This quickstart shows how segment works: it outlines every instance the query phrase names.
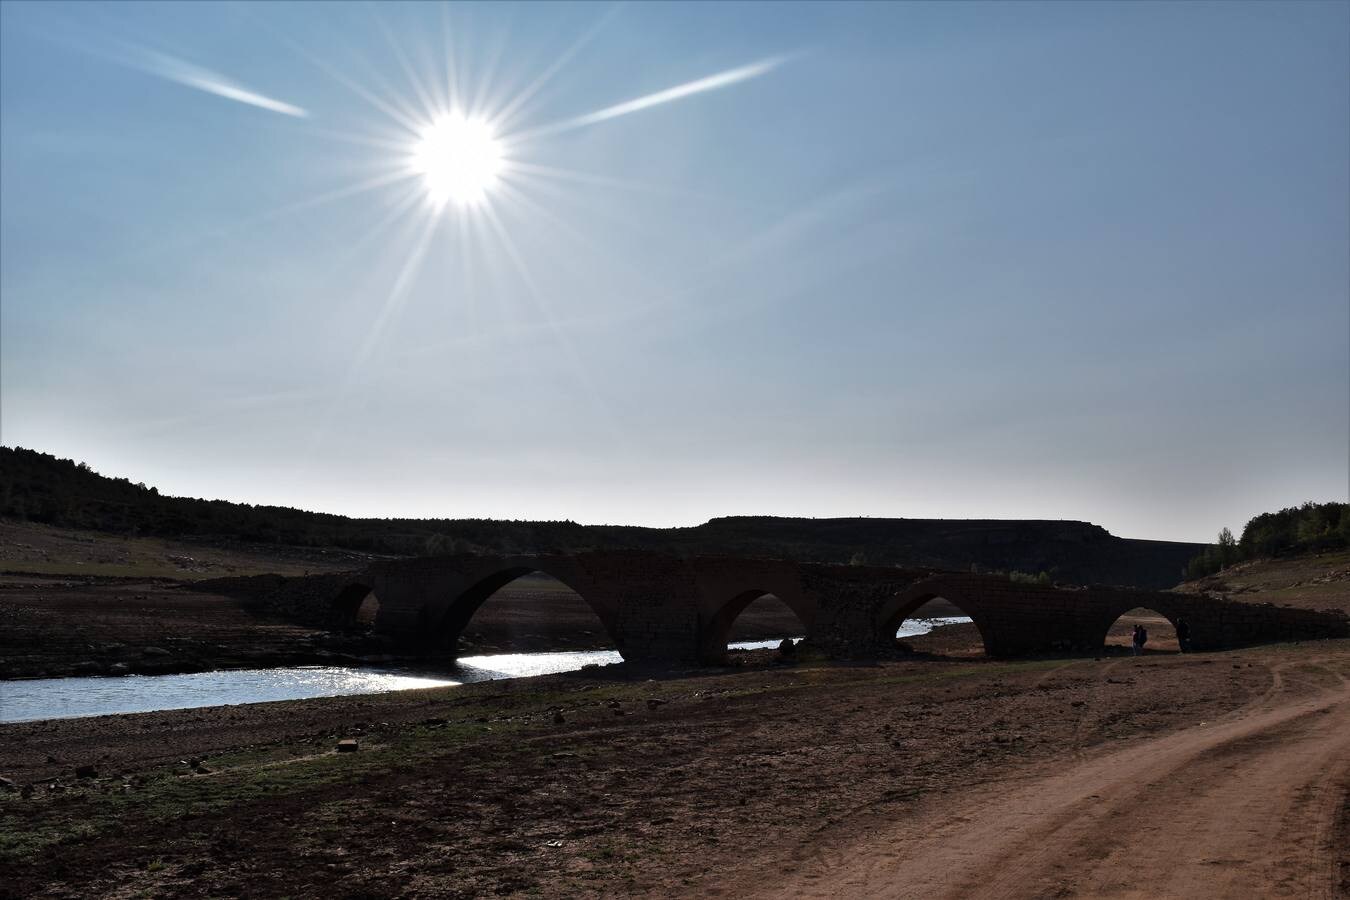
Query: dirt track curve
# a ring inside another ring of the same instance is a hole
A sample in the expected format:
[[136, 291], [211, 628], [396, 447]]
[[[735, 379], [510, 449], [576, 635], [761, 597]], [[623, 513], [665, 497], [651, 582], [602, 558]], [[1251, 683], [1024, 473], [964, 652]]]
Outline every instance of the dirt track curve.
[[922, 816], [783, 860], [779, 878], [761, 876], [727, 891], [734, 896], [986, 898], [1061, 897], [1175, 897], [1196, 898], [1344, 896], [1337, 822], [1350, 792], [1350, 684], [1341, 672], [1304, 663], [1275, 670], [1271, 688], [1253, 703], [1221, 719], [1077, 760], [1042, 766], [1018, 778], [963, 793]]

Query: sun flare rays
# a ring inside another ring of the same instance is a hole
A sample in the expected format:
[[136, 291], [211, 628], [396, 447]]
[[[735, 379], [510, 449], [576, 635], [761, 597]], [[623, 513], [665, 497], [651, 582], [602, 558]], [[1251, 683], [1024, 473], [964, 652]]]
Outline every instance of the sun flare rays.
[[[430, 259], [458, 286], [438, 285], [434, 295], [461, 308], [471, 326], [478, 312], [507, 319], [508, 331], [524, 322], [542, 322], [553, 335], [583, 394], [603, 406], [595, 375], [560, 323], [573, 316], [550, 292], [555, 279], [546, 266], [561, 264], [570, 279], [586, 278], [585, 263], [572, 262], [581, 246], [593, 257], [604, 252], [563, 200], [590, 192], [621, 191], [650, 196], [706, 197], [695, 189], [642, 182], [604, 171], [580, 172], [549, 153], [553, 138], [765, 76], [786, 63], [788, 56], [769, 57], [694, 78], [671, 78], [672, 86], [644, 93], [605, 85], [599, 106], [587, 112], [548, 109], [560, 94], [561, 78], [621, 14], [625, 4], [613, 3], [556, 45], [554, 57], [531, 61], [513, 53], [508, 29], [474, 31], [473, 12], [441, 4], [420, 26], [409, 19], [426, 7], [364, 5], [353, 13], [376, 38], [374, 52], [290, 28], [268, 8], [242, 7], [238, 13], [336, 91], [311, 97], [287, 88], [285, 101], [241, 86], [212, 70], [173, 56], [143, 52], [135, 64], [154, 75], [294, 120], [289, 132], [335, 148], [322, 164], [340, 174], [330, 183], [205, 235], [176, 237], [178, 242], [209, 240], [338, 204], [361, 208], [361, 228], [341, 250], [353, 271], [364, 268], [392, 281], [370, 305], [370, 320], [317, 428], [316, 445], [381, 358], [405, 307], [423, 297], [419, 285]], [[489, 297], [493, 287], [504, 287], [500, 298]]]

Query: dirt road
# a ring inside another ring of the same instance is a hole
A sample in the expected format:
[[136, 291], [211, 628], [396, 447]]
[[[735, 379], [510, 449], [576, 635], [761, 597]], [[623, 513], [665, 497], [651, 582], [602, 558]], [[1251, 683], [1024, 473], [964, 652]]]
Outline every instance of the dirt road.
[[743, 885], [762, 896], [978, 898], [1067, 897], [1346, 897], [1345, 821], [1350, 784], [1350, 684], [1336, 666], [1322, 667], [1312, 660], [1275, 668], [1273, 685], [1253, 703], [1216, 720], [1071, 763], [1052, 762], [1011, 780], [971, 791], [953, 804], [852, 841], [843, 841], [784, 864], [785, 880]]

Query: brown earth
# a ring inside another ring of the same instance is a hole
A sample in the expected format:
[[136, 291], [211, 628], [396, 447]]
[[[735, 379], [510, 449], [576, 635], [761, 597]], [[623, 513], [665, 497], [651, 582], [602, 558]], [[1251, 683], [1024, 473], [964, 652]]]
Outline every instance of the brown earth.
[[986, 898], [1025, 897], [1145, 897], [1212, 898], [1287, 896], [1332, 898], [1350, 891], [1350, 671], [1344, 653], [1272, 665], [1270, 686], [1247, 704], [1190, 728], [1069, 761], [1054, 761], [902, 821], [826, 841], [782, 864], [786, 877], [752, 878], [728, 886], [728, 893], [744, 896]]
[[1335, 550], [1287, 558], [1257, 560], [1236, 564], [1215, 575], [1180, 585], [1177, 590], [1222, 594], [1243, 602], [1264, 603], [1310, 609], [1337, 609], [1350, 614], [1350, 550]]
[[159, 673], [326, 662], [326, 632], [297, 624], [233, 598], [199, 592], [173, 580], [0, 576], [0, 676], [21, 677], [132, 673]]
[[267, 574], [298, 575], [359, 569], [365, 567], [374, 556], [343, 550], [269, 545], [205, 539], [197, 541], [125, 536], [0, 519], [0, 573], [190, 580], [237, 575]]
[[[1350, 784], [1350, 642], [1336, 640], [1215, 654], [1040, 661], [924, 660], [862, 666], [772, 665], [765, 650], [759, 666], [655, 679], [611, 670], [398, 694], [0, 726], [0, 771], [20, 788], [0, 798], [0, 894], [16, 897], [250, 897], [739, 895], [1032, 896], [1334, 896], [1350, 875], [1345, 800]], [[340, 736], [361, 741], [357, 754], [333, 753]], [[83, 764], [95, 765], [97, 778], [73, 777]]]

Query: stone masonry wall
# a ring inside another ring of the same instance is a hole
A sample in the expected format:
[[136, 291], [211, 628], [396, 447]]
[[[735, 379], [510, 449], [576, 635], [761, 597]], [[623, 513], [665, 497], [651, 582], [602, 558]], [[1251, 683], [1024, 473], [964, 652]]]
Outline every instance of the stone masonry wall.
[[466, 621], [473, 608], [460, 609], [458, 618], [449, 615], [458, 604], [483, 602], [485, 588], [517, 573], [539, 569], [561, 579], [592, 604], [628, 661], [667, 664], [713, 663], [721, 660], [725, 631], [750, 594], [761, 592], [777, 594], [808, 624], [808, 642], [839, 658], [873, 657], [893, 651], [896, 625], [931, 597], [943, 597], [974, 619], [990, 656], [1101, 651], [1107, 631], [1121, 614], [1136, 607], [1149, 607], [1173, 621], [1182, 616], [1189, 622], [1195, 650], [1211, 650], [1277, 641], [1350, 636], [1350, 623], [1344, 614], [1240, 603], [1200, 595], [1103, 588], [1061, 588], [1012, 582], [1005, 577], [913, 570], [718, 558], [679, 558], [637, 551], [530, 557], [443, 557], [378, 563], [368, 573], [381, 604], [376, 629], [403, 640], [424, 636], [444, 621]]

